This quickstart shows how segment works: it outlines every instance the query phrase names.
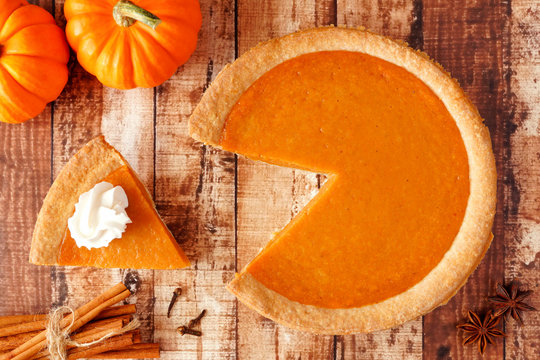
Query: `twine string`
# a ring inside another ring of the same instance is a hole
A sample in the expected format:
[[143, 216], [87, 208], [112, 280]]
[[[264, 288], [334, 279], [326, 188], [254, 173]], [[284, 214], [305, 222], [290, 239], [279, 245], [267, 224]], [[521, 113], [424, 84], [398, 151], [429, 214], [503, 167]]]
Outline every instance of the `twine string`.
[[[118, 335], [137, 329], [140, 325], [139, 319], [135, 319], [131, 321], [125, 326], [120, 329], [113, 330], [96, 340], [84, 343], [80, 343], [71, 339], [70, 336], [71, 330], [75, 322], [75, 312], [71, 307], [63, 306], [51, 311], [46, 331], [46, 335], [49, 353], [52, 360], [67, 360], [67, 347], [88, 347], [100, 343], [109, 338]], [[73, 315], [70, 324], [63, 329], [61, 324], [67, 312]]]

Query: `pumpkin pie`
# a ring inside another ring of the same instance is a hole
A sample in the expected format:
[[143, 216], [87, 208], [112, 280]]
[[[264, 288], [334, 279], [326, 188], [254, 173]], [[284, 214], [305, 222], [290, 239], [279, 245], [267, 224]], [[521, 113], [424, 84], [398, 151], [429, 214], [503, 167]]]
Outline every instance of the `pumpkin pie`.
[[[175, 269], [189, 266], [189, 261], [156, 211], [152, 198], [134, 171], [120, 153], [110, 145], [101, 136], [92, 140], [74, 155], [55, 180], [45, 199], [37, 220], [33, 236], [30, 254], [30, 263], [45, 265], [87, 266], [107, 268]], [[79, 246], [71, 235], [67, 220], [75, 213], [75, 206], [80, 200], [81, 195], [90, 190], [97, 184], [103, 182], [122, 187], [129, 203], [125, 211], [130, 220], [120, 238], [115, 238], [107, 246], [96, 248]]]
[[419, 316], [448, 301], [466, 281], [489, 247], [496, 200], [496, 173], [489, 133], [477, 111], [454, 79], [424, 54], [392, 40], [363, 30], [327, 27], [303, 31], [260, 44], [223, 69], [205, 93], [190, 119], [190, 134], [196, 140], [259, 161], [326, 174], [329, 178], [321, 190], [295, 218], [273, 237], [260, 253], [233, 279], [228, 288], [242, 302], [263, 315], [289, 327], [318, 333], [339, 334], [373, 331], [392, 327]]

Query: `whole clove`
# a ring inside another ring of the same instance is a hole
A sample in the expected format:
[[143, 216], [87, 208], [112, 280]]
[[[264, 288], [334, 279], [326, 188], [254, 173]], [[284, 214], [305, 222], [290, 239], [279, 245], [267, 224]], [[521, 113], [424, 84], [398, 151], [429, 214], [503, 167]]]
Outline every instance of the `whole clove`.
[[193, 335], [199, 337], [202, 335], [202, 332], [198, 330], [192, 329], [186, 326], [182, 326], [177, 329], [177, 331], [178, 333], [183, 336], [185, 334]]
[[189, 321], [188, 326], [188, 328], [192, 328], [199, 324], [200, 323], [202, 318], [204, 317], [206, 313], [206, 309], [204, 309], [197, 317]]
[[179, 287], [174, 290], [172, 298], [168, 307], [167, 313], [167, 317], [170, 318], [170, 315], [174, 305], [176, 303], [177, 299], [181, 294], [182, 293], [182, 289]]

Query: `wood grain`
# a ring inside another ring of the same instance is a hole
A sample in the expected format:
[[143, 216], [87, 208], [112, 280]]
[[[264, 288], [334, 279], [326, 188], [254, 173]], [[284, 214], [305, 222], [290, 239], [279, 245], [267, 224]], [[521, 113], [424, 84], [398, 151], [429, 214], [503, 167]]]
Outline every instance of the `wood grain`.
[[[236, 354], [236, 299], [225, 290], [225, 285], [234, 275], [235, 266], [234, 175], [234, 155], [196, 143], [188, 135], [187, 120], [206, 88], [217, 73], [225, 64], [234, 60], [234, 1], [206, 1], [201, 3], [203, 25], [199, 35], [198, 48], [190, 60], [173, 77], [158, 88], [156, 99], [156, 184], [155, 199], [158, 210], [176, 238], [184, 248], [193, 266], [189, 269], [178, 271], [156, 272], [154, 285], [156, 302], [154, 311], [156, 315], [155, 341], [162, 343], [162, 357], [166, 359], [233, 359]], [[176, 328], [186, 324], [200, 313], [202, 309], [207, 309], [207, 314], [201, 324], [202, 338], [176, 334]], [[175, 286], [182, 286], [183, 292], [174, 308], [170, 320], [164, 316]]]
[[[538, 280], [540, 272], [540, 107], [538, 103], [540, 88], [538, 81], [540, 77], [540, 2], [531, 0], [513, 0], [511, 9], [510, 60], [508, 65], [511, 69], [508, 95], [511, 110], [505, 135], [507, 150], [505, 154], [505, 173], [504, 190], [506, 199], [504, 211], [505, 219], [505, 279], [507, 283], [516, 280], [525, 289], [529, 289], [535, 292], [528, 300], [535, 308], [540, 309], [540, 284]], [[531, 359], [538, 358], [540, 351], [540, 311], [526, 313], [524, 317], [525, 326], [520, 327], [512, 320], [508, 321], [505, 328], [508, 335], [505, 348], [505, 354], [507, 359]]]
[[[453, 358], [480, 359], [477, 348], [473, 346], [462, 347], [463, 333], [455, 328], [456, 324], [464, 321], [468, 309], [483, 312], [487, 310], [487, 297], [498, 282], [502, 281], [504, 268], [504, 243], [506, 236], [504, 226], [503, 209], [506, 200], [502, 187], [504, 168], [504, 135], [507, 130], [505, 123], [507, 112], [505, 97], [506, 82], [503, 64], [507, 55], [508, 9], [504, 3], [479, 1], [455, 1], [423, 0], [423, 26], [424, 50], [450, 72], [460, 83], [478, 109], [490, 130], [497, 166], [499, 180], [497, 213], [493, 230], [495, 236], [490, 248], [477, 270], [473, 273], [464, 287], [446, 305], [439, 308], [424, 317], [424, 357], [431, 359], [448, 359]], [[503, 342], [501, 341], [486, 350], [485, 358], [503, 358]]]
[[[236, 338], [234, 329], [236, 324], [236, 300], [224, 287], [234, 275], [234, 271], [222, 271], [196, 270], [190, 269], [181, 271], [156, 271], [155, 286], [155, 295], [156, 299], [154, 311], [156, 318], [155, 341], [161, 344], [163, 359], [234, 359], [236, 355]], [[207, 310], [205, 317], [201, 321], [202, 338], [188, 335], [181, 336], [175, 331], [180, 325], [187, 325], [189, 321], [198, 315], [203, 309]], [[166, 318], [166, 313], [173, 290], [178, 285], [182, 286], [184, 290], [173, 310], [171, 318]]]
[[50, 185], [51, 178], [50, 171], [50, 106], [40, 116], [22, 125], [0, 124], [0, 194], [0, 273], [0, 290], [3, 295], [0, 305], [0, 314], [20, 314], [46, 312], [50, 296], [49, 267], [36, 268], [28, 263], [28, 256], [34, 224], [43, 199]]
[[[34, 224], [43, 199], [51, 183], [50, 155], [51, 151], [51, 117], [53, 105], [48, 105], [38, 117], [23, 124], [16, 125], [0, 123], [0, 211], [0, 282], [0, 291], [3, 295], [0, 305], [0, 314], [13, 314], [36, 313], [46, 311], [51, 294], [51, 283], [49, 279], [50, 267], [34, 267], [28, 263], [28, 256]], [[51, 12], [54, 5], [51, 0], [32, 1]]]
[[165, 219], [177, 241], [185, 246], [186, 252], [195, 269], [208, 270], [235, 270], [234, 249], [234, 155], [197, 143], [188, 136], [187, 120], [209, 83], [224, 65], [234, 60], [234, 3], [230, 1], [214, 1], [202, 4], [203, 22], [197, 50], [188, 63], [179, 69], [176, 75], [158, 88], [156, 100], [157, 104], [156, 151], [156, 190], [155, 199], [158, 210]]
[[415, 12], [415, 0], [392, 0], [388, 1], [368, 0], [337, 0], [337, 19], [338, 25], [342, 25], [350, 27], [364, 27], [370, 30], [395, 39], [408, 40], [411, 36], [411, 27], [414, 21], [418, 21], [417, 16], [420, 15]]
[[[238, 269], [244, 267], [271, 238], [273, 233], [285, 226], [300, 209], [314, 196], [320, 184], [320, 178], [316, 174], [272, 166], [239, 157], [237, 171], [237, 255]], [[334, 21], [333, 4], [329, 1], [293, 1], [289, 2], [271, 1], [238, 1], [238, 53], [242, 54], [257, 43], [278, 36], [317, 25], [328, 25]], [[239, 303], [238, 312], [238, 357], [242, 359], [291, 358], [327, 359], [334, 357], [334, 338], [330, 336], [317, 336], [288, 329], [264, 318], [243, 305]]]

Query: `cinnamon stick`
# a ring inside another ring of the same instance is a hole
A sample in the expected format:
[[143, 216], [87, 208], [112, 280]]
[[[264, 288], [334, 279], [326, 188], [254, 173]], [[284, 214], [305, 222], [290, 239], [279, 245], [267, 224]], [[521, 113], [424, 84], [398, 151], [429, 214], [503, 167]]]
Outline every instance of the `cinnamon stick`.
[[[0, 337], [4, 337], [13, 335], [45, 329], [47, 325], [47, 315], [17, 315], [15, 316], [10, 316], [0, 317], [0, 324], [4, 323], [8, 326], [0, 327]], [[104, 310], [95, 318], [96, 320], [114, 317], [121, 315], [125, 315], [134, 314], [136, 311], [136, 306], [132, 304], [110, 307]], [[16, 320], [21, 320], [18, 322], [12, 322]]]
[[[127, 333], [105, 340], [104, 342], [87, 347], [82, 348], [75, 348], [68, 350], [67, 355], [67, 360], [73, 360], [81, 358], [86, 358], [93, 355], [105, 352], [117, 350], [124, 348], [128, 346], [133, 345], [133, 333]], [[48, 354], [47, 356], [35, 357], [35, 356], [30, 359], [34, 360], [48, 360]]]
[[16, 315], [4, 316], [0, 316], [0, 328], [8, 326], [8, 325], [17, 324], [28, 322], [32, 322], [46, 319], [47, 315], [43, 314], [38, 314], [36, 315]]
[[[128, 346], [133, 344], [133, 334], [125, 334], [114, 338], [111, 338], [110, 341], [106, 341], [82, 350], [83, 351], [68, 351], [68, 360], [73, 360], [82, 358], [86, 358], [93, 355], [118, 349]], [[82, 348], [78, 348], [73, 350], [78, 350]]]
[[[95, 341], [111, 333], [111, 331], [118, 330], [122, 328], [123, 324], [121, 320], [115, 322], [107, 324], [106, 328], [98, 329], [91, 329], [87, 331], [76, 334], [71, 337], [71, 340], [76, 341], [82, 344], [91, 342]], [[50, 352], [46, 349], [43, 349], [34, 356], [39, 357], [48, 356]], [[76, 345], [68, 345], [67, 348], [74, 348]]]
[[83, 332], [86, 332], [94, 329], [98, 329], [107, 328], [111, 323], [115, 323], [117, 324], [121, 322], [122, 325], [125, 325], [131, 321], [131, 316], [129, 315], [124, 315], [113, 318], [105, 319], [97, 321], [93, 320], [85, 325], [75, 332], [74, 331], [75, 334]]
[[[88, 334], [83, 333], [75, 335], [72, 339], [82, 344], [91, 342], [99, 339], [109, 334], [114, 330], [120, 330], [123, 326], [117, 326], [102, 330], [101, 331]], [[140, 330], [136, 329], [138, 330], [129, 331], [124, 334], [131, 334], [133, 343], [138, 343], [141, 341]], [[111, 337], [111, 339], [115, 337]], [[108, 340], [103, 340], [106, 341]]]
[[35, 331], [33, 332], [23, 333], [1, 338], [0, 339], [0, 353], [6, 352], [12, 350], [29, 340], [33, 337], [39, 333], [39, 331]]
[[142, 337], [140, 333], [140, 331], [136, 331], [133, 335], [133, 342], [134, 344], [141, 343], [142, 341]]
[[[103, 329], [106, 329], [110, 327], [115, 329], [119, 327], [123, 327], [132, 320], [130, 315], [123, 315], [114, 318], [110, 318], [97, 321], [93, 321], [88, 323], [79, 329], [75, 334], [84, 333], [88, 335], [93, 332], [97, 332]], [[39, 333], [39, 331], [35, 331], [33, 332], [18, 334], [0, 338], [0, 354], [12, 350], [26, 342]], [[76, 335], [72, 335], [73, 339]]]
[[[88, 347], [80, 347], [71, 349], [67, 354], [73, 354], [85, 351], [85, 350], [103, 345], [108, 343], [106, 342], [115, 342], [123, 336], [129, 337], [131, 340], [131, 345], [136, 344], [141, 342], [140, 337], [140, 330], [135, 330], [131, 331], [125, 333], [108, 339], [101, 343], [96, 344]], [[109, 350], [109, 351], [121, 349], [129, 345], [117, 347], [113, 349]], [[114, 343], [112, 346], [116, 346]]]
[[89, 359], [120, 359], [143, 358], [160, 358], [160, 345], [157, 343], [142, 343], [138, 344], [134, 344], [121, 349], [101, 353], [94, 355], [88, 356]]
[[[108, 307], [121, 301], [126, 298], [131, 294], [124, 284], [120, 283], [108, 290], [104, 293], [78, 309], [72, 314], [70, 314], [63, 319], [60, 326], [64, 328], [68, 326], [73, 322], [71, 329], [75, 331], [94, 318], [103, 310]], [[0, 360], [6, 360], [10, 359], [17, 360], [24, 360], [30, 358], [41, 350], [46, 345], [46, 331], [42, 331], [27, 342], [6, 354], [0, 355]]]
[[95, 318], [95, 320], [100, 320], [102, 319], [111, 318], [123, 315], [131, 315], [136, 313], [136, 305], [134, 304], [126, 304], [128, 305], [124, 305], [109, 307], [104, 310], [98, 314]]
[[0, 328], [0, 337], [4, 337], [18, 334], [36, 331], [42, 330], [45, 328], [47, 320], [40, 320], [29, 322], [25, 322], [18, 324], [13, 324], [3, 328]]

